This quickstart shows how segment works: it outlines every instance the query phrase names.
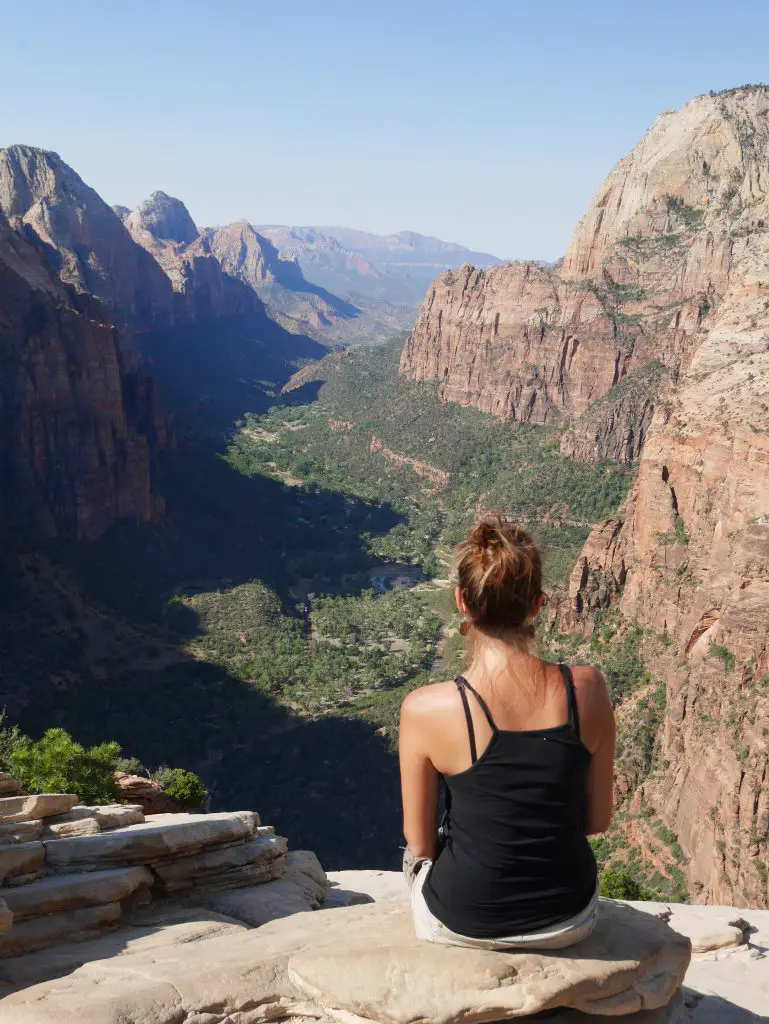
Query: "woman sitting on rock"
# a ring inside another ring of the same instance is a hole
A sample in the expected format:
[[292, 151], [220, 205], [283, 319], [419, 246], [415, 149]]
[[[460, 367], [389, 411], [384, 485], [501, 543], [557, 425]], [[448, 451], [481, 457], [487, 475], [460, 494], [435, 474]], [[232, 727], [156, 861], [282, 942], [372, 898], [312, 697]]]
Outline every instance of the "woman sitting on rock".
[[[525, 948], [556, 949], [576, 943], [592, 932], [597, 916], [597, 866], [586, 836], [606, 831], [611, 819], [615, 724], [606, 685], [598, 670], [585, 666], [553, 665], [532, 653], [533, 622], [543, 603], [541, 555], [531, 535], [493, 513], [479, 520], [457, 550], [456, 601], [468, 639], [468, 669], [454, 681], [430, 685], [408, 694], [401, 711], [400, 755], [406, 853], [403, 866], [411, 884], [412, 909], [417, 937], [437, 943], [499, 949]], [[439, 779], [446, 784], [446, 814], [438, 829]]]

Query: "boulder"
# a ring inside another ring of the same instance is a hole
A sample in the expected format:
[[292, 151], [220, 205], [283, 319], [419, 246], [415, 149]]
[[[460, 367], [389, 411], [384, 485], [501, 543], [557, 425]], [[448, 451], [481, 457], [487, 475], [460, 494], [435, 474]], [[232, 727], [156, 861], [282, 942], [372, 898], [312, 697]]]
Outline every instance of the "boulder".
[[107, 830], [141, 823], [145, 821], [145, 816], [141, 805], [137, 804], [109, 804], [111, 805], [94, 806], [86, 808], [96, 820], [102, 830]]
[[0, 884], [7, 884], [8, 879], [23, 876], [34, 875], [42, 870], [44, 862], [44, 845], [40, 842], [31, 842], [0, 847]]
[[122, 900], [141, 888], [149, 889], [153, 882], [152, 873], [141, 867], [119, 869], [66, 875], [55, 875], [21, 887], [7, 890], [4, 896], [7, 905], [14, 915], [15, 928], [20, 920], [88, 906], [107, 904]]
[[[289, 975], [298, 989], [324, 1006], [349, 1011], [364, 1018], [398, 1024], [420, 1019], [442, 1024], [514, 1018], [561, 1006], [604, 1015], [620, 1015], [665, 1006], [680, 986], [691, 956], [690, 942], [659, 919], [610, 901], [602, 901], [598, 924], [592, 934], [580, 944], [562, 951], [504, 953], [434, 945], [416, 941], [407, 903], [383, 903], [334, 911], [342, 922], [349, 921], [344, 947], [331, 955], [324, 943], [316, 948], [307, 947], [290, 958]], [[353, 952], [355, 933], [368, 920], [377, 941], [365, 944], [360, 933]]]
[[[163, 889], [168, 892], [182, 890], [193, 886], [220, 887], [235, 887], [248, 883], [248, 878], [253, 876], [254, 882], [265, 881], [279, 876], [284, 870], [284, 858], [287, 848], [287, 842], [283, 837], [268, 836], [251, 840], [238, 846], [210, 849], [157, 864], [154, 869]], [[281, 864], [273, 866], [278, 859]]]
[[415, 940], [407, 903], [381, 903], [347, 909], [298, 914], [253, 930], [206, 939], [191, 945], [164, 948], [162, 954], [149, 950], [89, 963], [65, 977], [12, 993], [0, 1001], [0, 1024], [80, 1024], [87, 1005], [89, 1024], [113, 1024], [121, 1020], [139, 1024], [226, 1024], [250, 1024], [274, 1018], [333, 1017], [343, 1021], [376, 1021], [382, 1024], [409, 1024], [414, 1021], [442, 1024], [473, 1024], [517, 1018], [560, 1007], [601, 1015], [647, 1012], [646, 1024], [656, 1020], [649, 1012], [667, 1006], [680, 985], [690, 957], [690, 943], [658, 919], [619, 904], [602, 904], [599, 925], [588, 939], [571, 949], [550, 953], [501, 953], [432, 945]]
[[5, 772], [0, 772], [0, 796], [8, 796], [20, 794], [22, 789], [20, 782]]
[[100, 870], [105, 868], [137, 864], [152, 864], [157, 861], [196, 853], [206, 848], [251, 839], [258, 824], [258, 816], [251, 812], [223, 812], [209, 815], [159, 815], [150, 817], [144, 822], [115, 831], [89, 836], [62, 839], [46, 844], [46, 864], [52, 870], [59, 873]]
[[97, 935], [101, 929], [115, 924], [120, 918], [121, 908], [119, 903], [114, 902], [107, 905], [86, 907], [15, 922], [12, 928], [0, 937], [0, 958], [43, 948], [65, 937], [91, 938]]
[[120, 796], [132, 805], [139, 806], [145, 815], [172, 813], [184, 813], [183, 806], [164, 793], [159, 784], [145, 777], [116, 772], [114, 778]]
[[20, 822], [28, 822], [38, 819], [58, 815], [68, 811], [77, 804], [77, 797], [69, 794], [36, 794], [27, 796], [20, 795], [0, 798], [0, 825], [9, 825]]

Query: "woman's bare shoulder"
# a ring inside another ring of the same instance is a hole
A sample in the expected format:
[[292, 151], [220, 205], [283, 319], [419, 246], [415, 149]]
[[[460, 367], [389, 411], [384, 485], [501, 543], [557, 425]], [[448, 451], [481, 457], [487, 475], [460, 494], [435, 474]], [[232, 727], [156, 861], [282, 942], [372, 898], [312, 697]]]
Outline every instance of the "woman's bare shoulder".
[[429, 684], [412, 691], [407, 695], [402, 704], [401, 713], [402, 717], [416, 718], [426, 715], [431, 715], [453, 706], [456, 702], [456, 684], [452, 681]]

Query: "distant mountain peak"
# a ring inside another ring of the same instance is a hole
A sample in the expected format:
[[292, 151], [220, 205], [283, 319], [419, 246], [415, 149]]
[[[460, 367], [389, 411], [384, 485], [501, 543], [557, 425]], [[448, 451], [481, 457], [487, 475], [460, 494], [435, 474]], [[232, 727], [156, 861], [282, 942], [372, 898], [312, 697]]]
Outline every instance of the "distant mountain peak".
[[144, 230], [157, 239], [187, 245], [194, 241], [198, 235], [198, 229], [184, 203], [162, 191], [154, 191], [149, 198], [140, 203], [124, 220], [131, 233]]

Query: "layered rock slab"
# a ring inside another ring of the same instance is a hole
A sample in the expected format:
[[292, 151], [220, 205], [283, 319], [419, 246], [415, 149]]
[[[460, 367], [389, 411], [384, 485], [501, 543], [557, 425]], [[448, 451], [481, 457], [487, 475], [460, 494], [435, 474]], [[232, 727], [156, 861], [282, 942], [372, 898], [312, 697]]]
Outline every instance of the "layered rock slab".
[[558, 953], [499, 953], [429, 945], [415, 939], [407, 903], [385, 903], [323, 912], [298, 914], [254, 930], [197, 942], [194, 947], [168, 948], [161, 958], [150, 951], [87, 964], [68, 977], [10, 994], [0, 1004], [0, 1024], [80, 1024], [84, 1004], [89, 1008], [89, 1024], [114, 1024], [119, 1020], [157, 1024], [178, 1024], [180, 1020], [248, 1024], [268, 1018], [331, 1015], [350, 1020], [355, 1016], [388, 1024], [410, 1024], [415, 1020], [451, 1024], [520, 1018], [550, 1008], [563, 1007], [601, 1015], [627, 1014], [666, 1006], [679, 987], [690, 958], [690, 943], [659, 920], [619, 904], [605, 904], [597, 930], [582, 944]]
[[148, 888], [154, 883], [151, 873], [143, 867], [83, 873], [79, 875], [66, 875], [52, 876], [30, 884], [7, 890], [3, 895], [5, 902], [14, 915], [15, 924], [25, 918], [36, 917], [67, 910], [119, 901], [130, 895], [138, 888]]
[[194, 854], [208, 847], [250, 839], [258, 825], [258, 815], [252, 812], [223, 812], [218, 814], [202, 815], [173, 814], [151, 816], [143, 823], [99, 835], [59, 839], [46, 846], [46, 861], [51, 870], [59, 873], [89, 871], [134, 864], [148, 864], [168, 858]]
[[0, 825], [9, 825], [32, 821], [62, 814], [71, 810], [77, 803], [77, 796], [62, 794], [37, 794], [28, 796], [19, 795], [0, 798]]

